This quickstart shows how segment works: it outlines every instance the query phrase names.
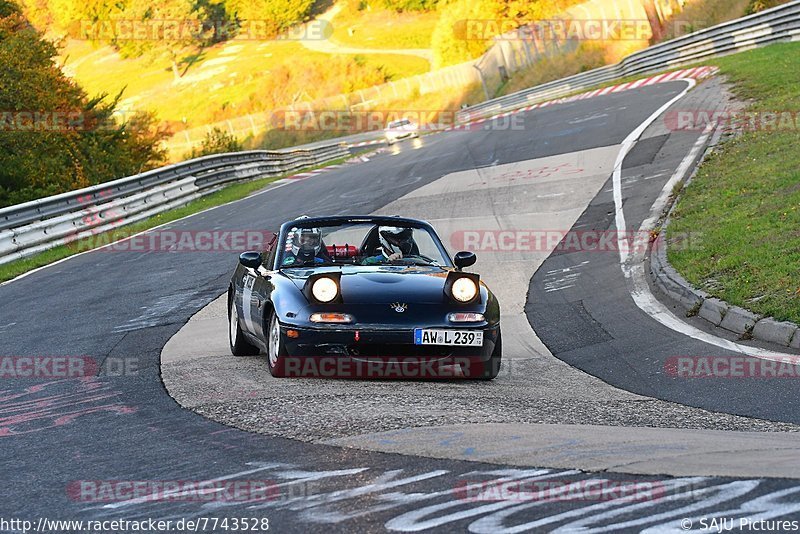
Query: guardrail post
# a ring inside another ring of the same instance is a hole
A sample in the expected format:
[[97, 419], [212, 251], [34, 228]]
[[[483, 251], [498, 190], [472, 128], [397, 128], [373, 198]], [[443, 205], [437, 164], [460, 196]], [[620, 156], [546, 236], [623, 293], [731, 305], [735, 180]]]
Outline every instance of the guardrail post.
[[486, 100], [490, 100], [490, 97], [487, 85], [482, 72], [480, 68], [476, 63], [472, 66], [477, 70], [479, 78], [481, 82], [484, 93]]

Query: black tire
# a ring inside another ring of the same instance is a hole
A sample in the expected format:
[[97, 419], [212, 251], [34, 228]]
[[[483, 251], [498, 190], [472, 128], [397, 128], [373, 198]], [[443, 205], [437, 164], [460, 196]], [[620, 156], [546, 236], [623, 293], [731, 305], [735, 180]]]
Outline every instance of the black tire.
[[231, 298], [229, 298], [228, 313], [228, 320], [229, 326], [228, 330], [229, 336], [229, 342], [231, 353], [235, 356], [249, 356], [258, 355], [260, 351], [257, 347], [251, 344], [246, 338], [241, 329], [239, 320], [238, 311]]
[[268, 357], [268, 368], [272, 376], [278, 378], [286, 377], [286, 363], [287, 353], [280, 334], [280, 324], [277, 315], [274, 311], [271, 314], [267, 336], [268, 344], [268, 349], [267, 353]]
[[500, 332], [498, 332], [498, 337], [492, 354], [487, 361], [470, 367], [467, 371], [467, 378], [474, 380], [482, 380], [487, 381], [495, 379], [499, 373], [502, 357], [502, 341]]

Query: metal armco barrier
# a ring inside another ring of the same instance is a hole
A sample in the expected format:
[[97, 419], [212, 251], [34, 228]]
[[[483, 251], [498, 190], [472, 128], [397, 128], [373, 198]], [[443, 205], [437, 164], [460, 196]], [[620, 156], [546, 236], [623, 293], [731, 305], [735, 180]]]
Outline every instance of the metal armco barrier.
[[207, 156], [179, 163], [86, 188], [0, 209], [0, 264], [29, 256], [56, 246], [139, 221], [156, 214], [182, 205], [218, 189], [223, 185], [231, 182], [279, 175], [349, 155], [346, 145], [338, 143], [306, 150], [268, 151], [251, 151]]
[[[214, 190], [225, 183], [263, 176], [274, 176], [341, 157], [348, 153], [345, 145], [340, 143], [306, 150], [268, 151], [251, 151], [202, 157], [76, 191], [0, 209], [0, 264], [33, 254], [73, 240], [137, 221], [180, 205]], [[768, 10], [662, 43], [630, 55], [618, 64], [592, 70], [491, 100], [463, 110], [458, 116], [461, 123], [487, 117], [547, 100], [558, 98], [621, 78], [658, 71], [774, 43], [800, 40], [800, 0], [797, 0]]]
[[599, 68], [490, 100], [465, 109], [459, 115], [459, 121], [464, 122], [490, 116], [544, 101], [561, 97], [621, 78], [649, 73], [699, 62], [711, 57], [717, 57], [775, 43], [800, 40], [800, 0], [797, 0], [768, 10], [709, 28], [659, 44], [629, 55], [618, 64]]

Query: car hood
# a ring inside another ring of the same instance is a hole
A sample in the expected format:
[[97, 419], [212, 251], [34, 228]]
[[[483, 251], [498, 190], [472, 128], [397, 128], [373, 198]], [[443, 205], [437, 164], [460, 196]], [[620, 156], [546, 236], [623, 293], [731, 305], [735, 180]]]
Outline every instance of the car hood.
[[301, 268], [287, 269], [281, 271], [301, 290], [309, 277], [318, 274], [341, 272], [340, 287], [343, 302], [356, 304], [367, 303], [441, 303], [444, 298], [444, 286], [449, 270], [441, 267], [415, 266], [340, 266], [334, 267]]

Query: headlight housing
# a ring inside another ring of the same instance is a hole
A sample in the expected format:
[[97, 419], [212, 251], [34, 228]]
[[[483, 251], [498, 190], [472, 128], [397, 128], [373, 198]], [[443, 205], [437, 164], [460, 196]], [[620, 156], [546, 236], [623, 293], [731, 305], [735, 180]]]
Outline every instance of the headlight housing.
[[451, 288], [451, 293], [454, 299], [460, 302], [464, 302], [464, 303], [472, 301], [478, 294], [478, 284], [469, 277], [460, 277], [453, 282]]
[[320, 302], [325, 303], [332, 302], [337, 296], [339, 292], [338, 284], [332, 278], [326, 277], [320, 277], [314, 281], [311, 290], [313, 297]]

